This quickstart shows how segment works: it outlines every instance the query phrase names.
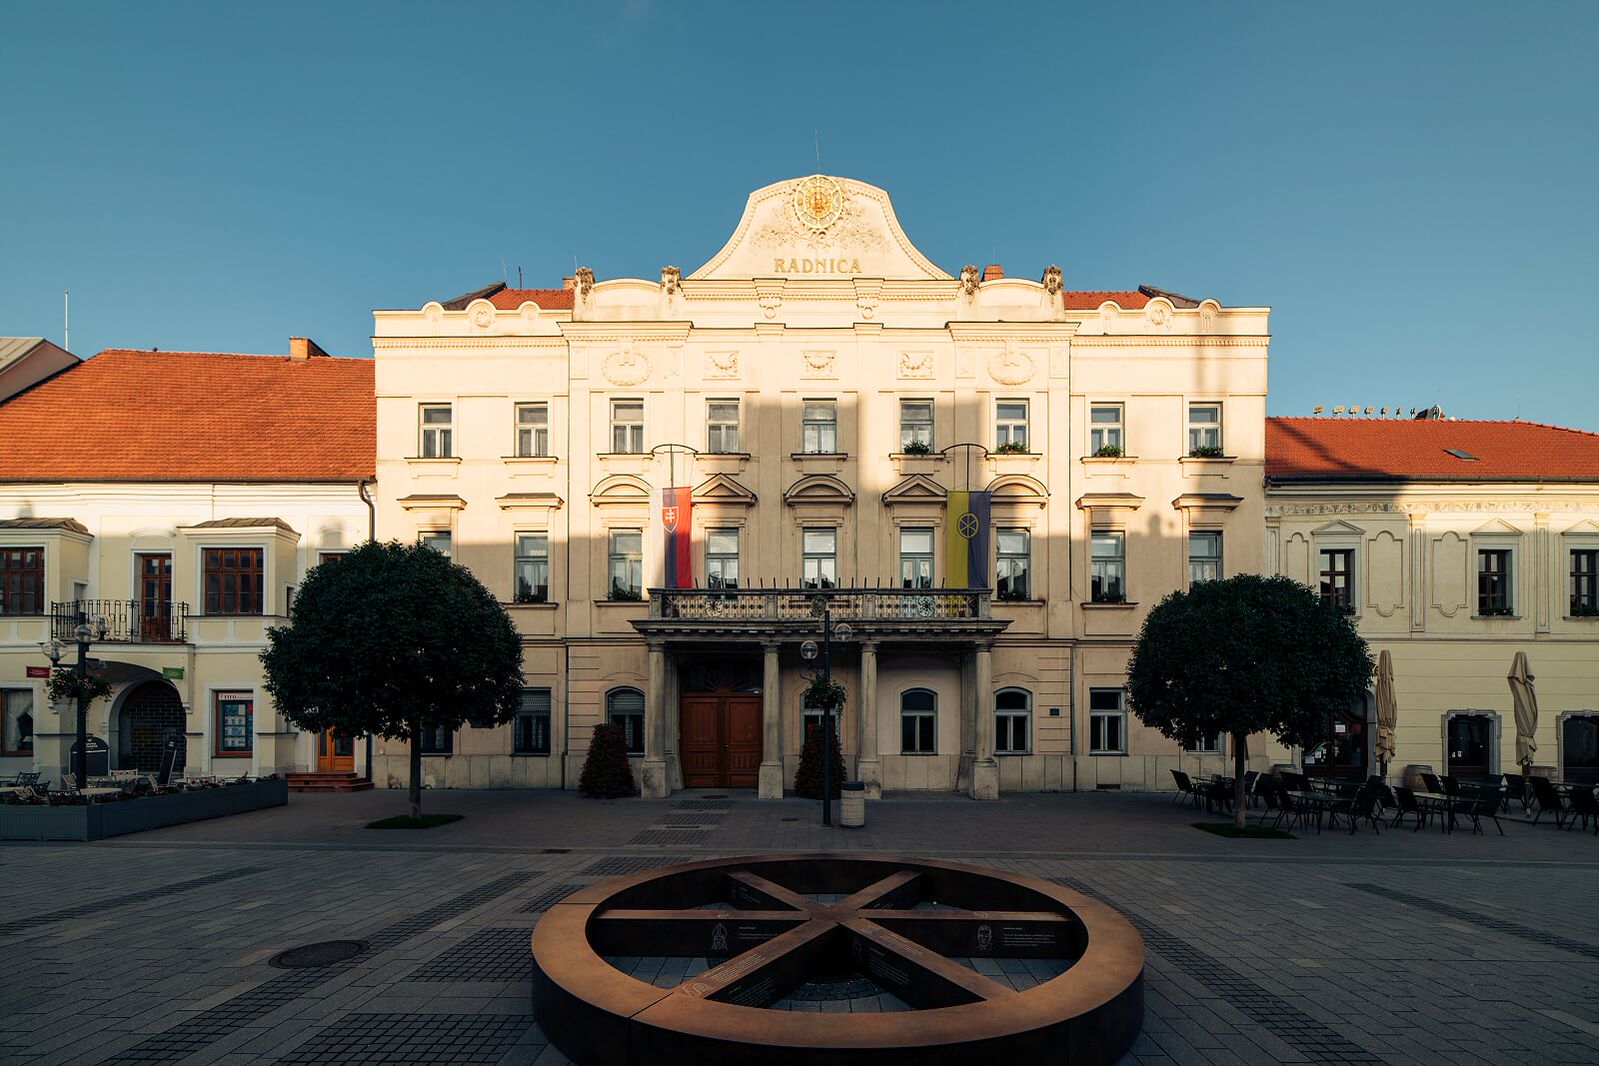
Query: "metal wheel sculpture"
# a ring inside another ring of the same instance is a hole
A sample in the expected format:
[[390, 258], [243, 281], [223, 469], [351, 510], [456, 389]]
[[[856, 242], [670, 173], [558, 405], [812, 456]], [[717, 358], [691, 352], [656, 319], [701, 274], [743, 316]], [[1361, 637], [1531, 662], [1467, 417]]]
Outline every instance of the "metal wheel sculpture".
[[[1144, 945], [1124, 917], [1096, 900], [1039, 878], [931, 860], [822, 854], [716, 860], [635, 873], [581, 889], [551, 907], [533, 930], [534, 1008], [542, 1029], [567, 1056], [587, 1066], [629, 1063], [916, 1064], [986, 1061], [1112, 1063], [1129, 1048], [1141, 1025]], [[805, 1009], [804, 999], [831, 998], [835, 988], [885, 1009], [857, 1013]], [[703, 960], [704, 972], [687, 973], [687, 960]], [[641, 958], [679, 963], [639, 968]]]

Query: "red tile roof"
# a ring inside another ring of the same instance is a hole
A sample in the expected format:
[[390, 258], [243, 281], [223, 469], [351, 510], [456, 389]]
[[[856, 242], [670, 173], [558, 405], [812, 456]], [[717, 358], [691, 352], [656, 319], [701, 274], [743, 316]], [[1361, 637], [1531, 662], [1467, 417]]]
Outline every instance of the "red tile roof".
[[1065, 298], [1065, 308], [1069, 310], [1094, 310], [1107, 301], [1113, 301], [1123, 309], [1141, 309], [1147, 305], [1151, 297], [1139, 291], [1098, 290], [1076, 291], [1067, 290], [1063, 294]]
[[[1599, 481], [1599, 434], [1533, 422], [1447, 419], [1391, 419], [1274, 417], [1266, 419], [1266, 474], [1269, 479], [1311, 481]], [[1468, 460], [1452, 454], [1446, 449], [1457, 449], [1477, 458]]]
[[375, 476], [375, 397], [372, 359], [317, 357], [294, 363], [284, 356], [109, 349], [0, 403], [0, 481], [348, 481]]
[[562, 288], [539, 288], [535, 289], [505, 288], [493, 293], [489, 298], [497, 309], [517, 309], [523, 302], [532, 301], [542, 309], [572, 309], [574, 298], [573, 290]]

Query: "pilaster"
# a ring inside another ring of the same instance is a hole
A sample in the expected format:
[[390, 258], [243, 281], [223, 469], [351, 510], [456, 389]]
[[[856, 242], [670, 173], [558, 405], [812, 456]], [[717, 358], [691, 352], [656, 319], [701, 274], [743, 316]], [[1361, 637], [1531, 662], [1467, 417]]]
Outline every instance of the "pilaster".
[[763, 644], [762, 727], [762, 761], [758, 769], [757, 799], [783, 799], [784, 781], [781, 738], [781, 703], [779, 647], [775, 642]]
[[971, 716], [975, 729], [975, 748], [969, 796], [974, 799], [999, 799], [999, 771], [994, 752], [994, 720], [992, 710], [992, 651], [988, 645], [980, 645], [972, 656], [974, 697]]
[[866, 798], [881, 799], [881, 761], [878, 750], [878, 713], [876, 696], [877, 678], [877, 642], [863, 640], [861, 647], [858, 756], [856, 777], [864, 784]]
[[670, 794], [670, 787], [664, 755], [666, 693], [666, 653], [663, 646], [652, 642], [648, 648], [648, 676], [645, 713], [645, 752], [640, 775], [640, 793], [643, 798], [663, 798]]

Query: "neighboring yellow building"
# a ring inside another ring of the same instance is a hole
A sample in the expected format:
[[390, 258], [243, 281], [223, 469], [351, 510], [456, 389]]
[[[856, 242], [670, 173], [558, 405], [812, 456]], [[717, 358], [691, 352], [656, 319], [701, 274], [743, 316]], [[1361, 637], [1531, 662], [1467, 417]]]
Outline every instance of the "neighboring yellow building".
[[[1507, 678], [1516, 652], [1527, 653], [1540, 706], [1534, 760], [1550, 777], [1599, 781], [1599, 438], [1596, 434], [1527, 422], [1346, 418], [1268, 418], [1266, 556], [1268, 569], [1314, 585], [1353, 611], [1374, 652], [1391, 652], [1399, 711], [1394, 775], [1413, 763], [1467, 778], [1519, 771], [1515, 754], [1516, 726]], [[1308, 768], [1358, 774], [1373, 766], [1374, 709], [1331, 724], [1328, 741], [1304, 754]]]
[[[423, 771], [440, 786], [575, 786], [593, 724], [609, 718], [625, 724], [646, 796], [686, 786], [754, 787], [765, 797], [791, 786], [805, 727], [803, 642], [822, 636], [806, 584], [829, 586], [833, 617], [854, 630], [833, 648], [833, 669], [850, 693], [841, 728], [847, 765], [871, 788], [955, 790], [986, 798], [1007, 790], [1169, 786], [1169, 769], [1222, 770], [1222, 753], [1189, 753], [1130, 719], [1121, 694], [1127, 657], [1146, 610], [1189, 578], [1260, 570], [1268, 313], [1154, 290], [1068, 291], [1058, 267], [1007, 279], [997, 266], [948, 274], [927, 260], [903, 233], [884, 190], [817, 174], [754, 191], [732, 236], [712, 260], [688, 274], [664, 266], [658, 278], [598, 280], [583, 268], [561, 289], [488, 288], [455, 300], [375, 313], [379, 536], [430, 540], [469, 567], [508, 605], [525, 638], [526, 706], [515, 726], [430, 736]], [[665, 588], [667, 524], [687, 531], [688, 588]], [[377, 741], [378, 781], [405, 780], [405, 745]]]
[[0, 403], [0, 776], [34, 768], [58, 783], [75, 739], [75, 707], [51, 707], [45, 695], [49, 662], [42, 646], [54, 638], [65, 644], [64, 666], [76, 661], [73, 632], [81, 620], [107, 626], [90, 651], [114, 686], [111, 698], [91, 705], [88, 729], [107, 746], [110, 767], [157, 771], [166, 739], [180, 736], [188, 772], [232, 776], [303, 770], [364, 771], [362, 747], [349, 739], [301, 735], [278, 715], [262, 688], [259, 658], [268, 626], [284, 623], [291, 594], [307, 568], [368, 538], [372, 513], [361, 497], [373, 473], [372, 362], [332, 358], [301, 338], [286, 356], [111, 350], [67, 368]]

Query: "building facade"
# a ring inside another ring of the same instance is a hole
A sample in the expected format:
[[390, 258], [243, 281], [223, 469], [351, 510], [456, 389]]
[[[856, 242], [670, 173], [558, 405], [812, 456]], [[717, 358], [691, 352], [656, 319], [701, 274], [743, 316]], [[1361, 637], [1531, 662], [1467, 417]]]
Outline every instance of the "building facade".
[[[467, 566], [506, 603], [525, 639], [526, 706], [514, 725], [428, 737], [424, 773], [437, 785], [574, 787], [594, 724], [623, 724], [646, 796], [688, 786], [753, 787], [766, 797], [791, 787], [804, 734], [819, 720], [802, 702], [816, 664], [802, 657], [806, 641], [822, 639], [817, 591], [851, 634], [831, 645], [831, 668], [848, 693], [840, 730], [847, 767], [870, 788], [956, 790], [984, 798], [1009, 790], [1164, 786], [1170, 768], [1221, 769], [1221, 749], [1189, 753], [1132, 720], [1121, 691], [1127, 657], [1146, 610], [1166, 592], [1197, 578], [1260, 570], [1268, 313], [1154, 290], [1071, 291], [1055, 266], [1032, 278], [1005, 278], [997, 266], [948, 274], [916, 251], [880, 188], [816, 174], [752, 192], [734, 234], [709, 262], [686, 274], [668, 265], [655, 277], [598, 280], [583, 268], [560, 289], [488, 288], [458, 299], [375, 313], [379, 536], [430, 541]], [[377, 741], [377, 781], [405, 780], [405, 744]]]
[[365, 772], [365, 750], [353, 738], [303, 735], [277, 714], [261, 683], [260, 653], [269, 627], [284, 624], [294, 589], [307, 569], [370, 537], [373, 513], [362, 498], [373, 473], [372, 362], [330, 358], [307, 341], [295, 340], [289, 356], [111, 350], [57, 373], [0, 404], [0, 775], [35, 768], [54, 781], [68, 769], [76, 727], [76, 706], [51, 704], [47, 697], [50, 640], [64, 644], [63, 666], [75, 663], [74, 631], [81, 622], [106, 626], [89, 651], [112, 686], [111, 698], [90, 704], [91, 751], [102, 741], [110, 769], [159, 770], [167, 743], [178, 748], [177, 765], [190, 773], [229, 776], [318, 769]]

